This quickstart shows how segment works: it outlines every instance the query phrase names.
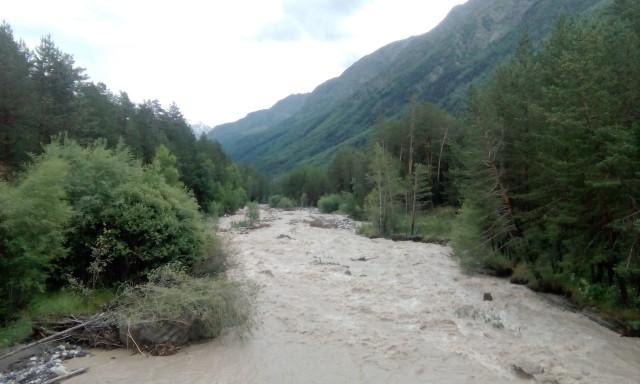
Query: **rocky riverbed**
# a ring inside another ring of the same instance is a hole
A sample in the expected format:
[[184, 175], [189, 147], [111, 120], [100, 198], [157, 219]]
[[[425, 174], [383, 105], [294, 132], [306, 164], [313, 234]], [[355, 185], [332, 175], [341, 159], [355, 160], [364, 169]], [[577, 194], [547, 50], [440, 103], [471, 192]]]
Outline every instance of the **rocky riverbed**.
[[5, 384], [45, 384], [57, 382], [58, 378], [68, 375], [72, 372], [65, 367], [66, 361], [76, 358], [84, 357], [88, 355], [88, 351], [79, 346], [58, 343], [43, 345], [33, 349], [32, 353], [17, 359], [9, 364], [0, 373], [0, 383]]

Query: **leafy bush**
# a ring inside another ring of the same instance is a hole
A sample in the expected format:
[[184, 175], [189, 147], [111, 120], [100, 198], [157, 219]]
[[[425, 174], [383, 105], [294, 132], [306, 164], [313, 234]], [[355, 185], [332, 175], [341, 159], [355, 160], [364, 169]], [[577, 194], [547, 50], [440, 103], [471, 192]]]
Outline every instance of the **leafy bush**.
[[318, 203], [318, 207], [322, 213], [332, 213], [338, 211], [342, 200], [339, 194], [327, 194], [329, 195], [324, 195], [319, 199]]
[[292, 200], [287, 197], [281, 197], [278, 202], [276, 208], [282, 209], [285, 210], [291, 210], [295, 209], [295, 206]]
[[127, 279], [142, 280], [146, 272], [166, 262], [180, 261], [189, 267], [202, 256], [205, 243], [204, 229], [196, 200], [180, 183], [169, 185], [159, 166], [144, 168], [139, 161], [133, 159], [128, 149], [121, 145], [113, 149], [107, 149], [104, 141], [98, 141], [87, 149], [70, 140], [60, 140], [46, 147], [43, 154], [35, 158], [33, 163], [14, 185], [1, 184], [0, 217], [0, 320], [6, 320], [9, 314], [22, 307], [37, 293], [44, 291], [47, 282], [56, 288], [64, 287], [70, 276], [83, 285], [93, 288], [111, 286]]
[[248, 222], [249, 226], [254, 226], [258, 224], [260, 220], [260, 207], [258, 203], [256, 202], [249, 202], [246, 207], [245, 218]]
[[372, 224], [368, 223], [364, 223], [358, 227], [356, 232], [360, 235], [367, 237], [369, 237], [374, 236], [379, 234], [375, 227]]
[[15, 314], [15, 310], [23, 306], [37, 293], [44, 291], [45, 283], [55, 266], [55, 261], [66, 254], [65, 243], [65, 230], [72, 213], [72, 209], [65, 199], [66, 195], [62, 179], [68, 172], [68, 166], [61, 159], [43, 163], [36, 163], [28, 169], [26, 175], [13, 186], [0, 184], [0, 269], [0, 320], [7, 318], [11, 314]]
[[189, 269], [189, 275], [196, 277], [206, 277], [204, 276], [214, 277], [224, 272], [228, 267], [230, 258], [235, 254], [235, 250], [226, 238], [218, 236], [214, 232], [206, 238], [201, 255]]
[[353, 193], [342, 192], [340, 196], [341, 198], [340, 202], [339, 211], [345, 214], [350, 216], [353, 220], [364, 220], [365, 218], [364, 211], [362, 207], [358, 205], [357, 199]]
[[102, 272], [115, 268], [120, 271], [119, 275], [107, 276], [107, 282], [138, 277], [148, 269], [154, 268], [165, 262], [182, 261], [189, 265], [195, 261], [202, 249], [204, 239], [196, 202], [181, 196], [182, 192], [163, 184], [154, 186], [131, 182], [118, 187], [112, 194], [110, 202], [106, 203], [99, 217], [104, 225], [98, 231], [96, 239], [92, 245], [90, 257], [94, 266], [98, 263], [104, 264], [98, 272]]
[[231, 213], [235, 212], [243, 206], [247, 201], [247, 196], [246, 192], [241, 186], [224, 194], [223, 202], [224, 212]]
[[62, 182], [74, 212], [68, 230], [67, 243], [69, 253], [59, 264], [60, 271], [69, 274], [83, 281], [91, 281], [93, 285], [108, 285], [125, 280], [141, 278], [145, 272], [167, 262], [180, 260], [188, 264], [193, 263], [201, 251], [204, 241], [201, 218], [195, 198], [179, 186], [168, 185], [163, 175], [152, 169], [146, 169], [136, 160], [132, 158], [127, 148], [120, 146], [112, 150], [106, 149], [104, 142], [99, 141], [89, 148], [82, 148], [71, 140], [63, 144], [55, 143], [48, 146], [38, 161], [43, 162], [59, 159], [66, 161], [74, 172], [69, 172]]
[[269, 198], [269, 202], [268, 204], [270, 208], [277, 208], [277, 206], [279, 202], [282, 197], [281, 195], [276, 195], [278, 194], [274, 195]]

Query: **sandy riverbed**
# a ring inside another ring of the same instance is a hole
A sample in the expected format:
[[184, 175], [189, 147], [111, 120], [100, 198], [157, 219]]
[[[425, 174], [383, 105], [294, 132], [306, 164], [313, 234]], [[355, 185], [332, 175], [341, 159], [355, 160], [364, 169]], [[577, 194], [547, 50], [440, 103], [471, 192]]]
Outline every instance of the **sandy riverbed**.
[[[308, 221], [317, 216], [339, 218], [306, 211], [261, 213], [263, 218], [271, 217], [270, 226], [243, 234], [236, 230], [226, 230], [237, 250], [237, 267], [230, 271], [232, 278], [252, 280], [261, 287], [258, 302], [260, 326], [246, 342], [228, 337], [184, 348], [174, 356], [149, 358], [126, 351], [93, 351], [93, 357], [70, 360], [68, 370], [88, 366], [90, 371], [66, 382], [73, 383], [382, 383], [505, 383], [524, 381], [547, 383], [638, 383], [640, 379], [640, 339], [623, 338], [580, 315], [557, 307], [522, 286], [511, 285], [505, 280], [487, 277], [470, 277], [461, 273], [449, 248], [437, 245], [364, 238], [355, 234], [355, 229], [327, 229], [309, 226]], [[220, 228], [229, 229], [231, 221], [241, 221], [242, 215], [223, 219]], [[483, 301], [484, 292], [491, 292], [494, 301]]]

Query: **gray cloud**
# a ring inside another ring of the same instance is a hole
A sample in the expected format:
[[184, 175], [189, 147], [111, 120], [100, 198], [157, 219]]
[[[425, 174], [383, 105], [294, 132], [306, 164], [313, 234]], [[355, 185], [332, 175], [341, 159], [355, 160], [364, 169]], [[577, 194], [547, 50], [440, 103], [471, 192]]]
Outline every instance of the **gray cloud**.
[[343, 21], [372, 0], [284, 0], [283, 5], [284, 18], [262, 29], [257, 36], [257, 40], [296, 41], [300, 39], [306, 34], [315, 40], [330, 41], [340, 40], [346, 36], [340, 27]]

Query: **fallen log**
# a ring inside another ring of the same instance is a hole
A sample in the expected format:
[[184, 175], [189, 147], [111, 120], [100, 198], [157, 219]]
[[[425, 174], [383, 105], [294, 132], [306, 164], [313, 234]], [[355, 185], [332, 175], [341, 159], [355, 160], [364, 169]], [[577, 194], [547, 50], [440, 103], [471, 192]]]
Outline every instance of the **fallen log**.
[[53, 384], [58, 382], [78, 375], [86, 372], [90, 368], [86, 367], [84, 368], [80, 368], [73, 371], [67, 374], [60, 376], [57, 377], [44, 382], [43, 384]]

